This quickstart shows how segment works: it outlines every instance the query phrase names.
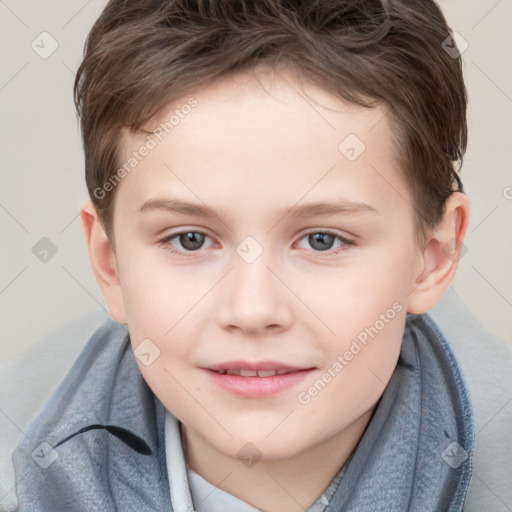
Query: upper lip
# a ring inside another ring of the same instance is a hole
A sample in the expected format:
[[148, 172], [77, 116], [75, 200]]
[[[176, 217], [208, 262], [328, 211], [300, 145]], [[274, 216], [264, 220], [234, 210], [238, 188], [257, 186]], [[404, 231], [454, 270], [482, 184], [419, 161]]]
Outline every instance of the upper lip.
[[295, 366], [273, 361], [259, 361], [255, 362], [245, 361], [230, 361], [208, 366], [205, 369], [216, 371], [223, 370], [243, 370], [262, 371], [277, 370], [298, 371], [313, 368], [311, 367], [305, 367]]

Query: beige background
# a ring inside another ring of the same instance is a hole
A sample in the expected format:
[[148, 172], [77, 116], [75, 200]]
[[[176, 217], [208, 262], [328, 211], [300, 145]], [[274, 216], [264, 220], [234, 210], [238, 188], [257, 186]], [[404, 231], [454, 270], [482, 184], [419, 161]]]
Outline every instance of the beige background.
[[[83, 153], [72, 98], [74, 75], [79, 64], [86, 35], [106, 2], [95, 0], [37, 2], [33, 0], [0, 0], [0, 38], [2, 53], [0, 72], [0, 107], [2, 114], [0, 129], [0, 223], [2, 246], [0, 273], [0, 311], [2, 325], [1, 352], [3, 358], [20, 351], [63, 323], [82, 314], [99, 308], [104, 302], [90, 267], [78, 217], [78, 206], [87, 195], [83, 173]], [[512, 175], [509, 156], [512, 128], [512, 70], [510, 52], [512, 45], [512, 0], [443, 0], [441, 5], [451, 26], [469, 45], [463, 56], [470, 99], [469, 118], [470, 140], [462, 174], [467, 193], [472, 203], [472, 216], [465, 244], [467, 248], [453, 286], [478, 320], [492, 333], [512, 343]], [[44, 237], [49, 238], [58, 251], [53, 257], [50, 252], [46, 263], [38, 259], [31, 249]], [[58, 47], [48, 58], [43, 58], [31, 47], [32, 41], [40, 53], [49, 52], [55, 43]]]

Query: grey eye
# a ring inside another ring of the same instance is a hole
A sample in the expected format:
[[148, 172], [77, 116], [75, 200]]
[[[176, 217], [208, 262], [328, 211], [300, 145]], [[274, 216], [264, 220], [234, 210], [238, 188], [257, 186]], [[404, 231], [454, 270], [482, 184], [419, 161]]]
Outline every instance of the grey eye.
[[322, 251], [331, 249], [336, 238], [335, 236], [328, 233], [312, 233], [308, 235], [308, 241], [314, 249]]

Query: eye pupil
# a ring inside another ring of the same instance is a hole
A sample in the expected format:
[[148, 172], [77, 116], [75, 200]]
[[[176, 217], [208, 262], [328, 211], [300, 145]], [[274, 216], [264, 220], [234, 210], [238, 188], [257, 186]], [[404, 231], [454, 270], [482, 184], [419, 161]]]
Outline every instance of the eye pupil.
[[[326, 233], [315, 233], [309, 235], [309, 242], [313, 248], [320, 250], [327, 250], [331, 248], [334, 241], [334, 236], [330, 234]], [[314, 246], [319, 242], [319, 246]], [[327, 236], [327, 241], [325, 240]]]
[[196, 232], [188, 232], [180, 234], [180, 242], [184, 248], [190, 250], [194, 250], [200, 248], [204, 241], [204, 234]]

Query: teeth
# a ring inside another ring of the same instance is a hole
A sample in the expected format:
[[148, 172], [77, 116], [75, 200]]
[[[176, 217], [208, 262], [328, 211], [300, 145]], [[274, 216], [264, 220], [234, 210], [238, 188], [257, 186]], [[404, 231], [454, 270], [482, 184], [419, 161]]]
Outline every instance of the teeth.
[[229, 371], [227, 372], [233, 375], [238, 375], [244, 377], [256, 377], [258, 376], [258, 372], [257, 371], [249, 370], [234, 370], [235, 373], [231, 373], [231, 371]]
[[259, 377], [266, 377], [273, 376], [277, 374], [277, 371], [275, 370], [268, 370], [266, 371], [258, 371], [257, 373]]
[[271, 377], [276, 375], [280, 375], [290, 373], [290, 370], [280, 369], [282, 370], [263, 370], [255, 371], [257, 370], [236, 369], [230, 370], [221, 369], [216, 372], [223, 374], [246, 377]]

